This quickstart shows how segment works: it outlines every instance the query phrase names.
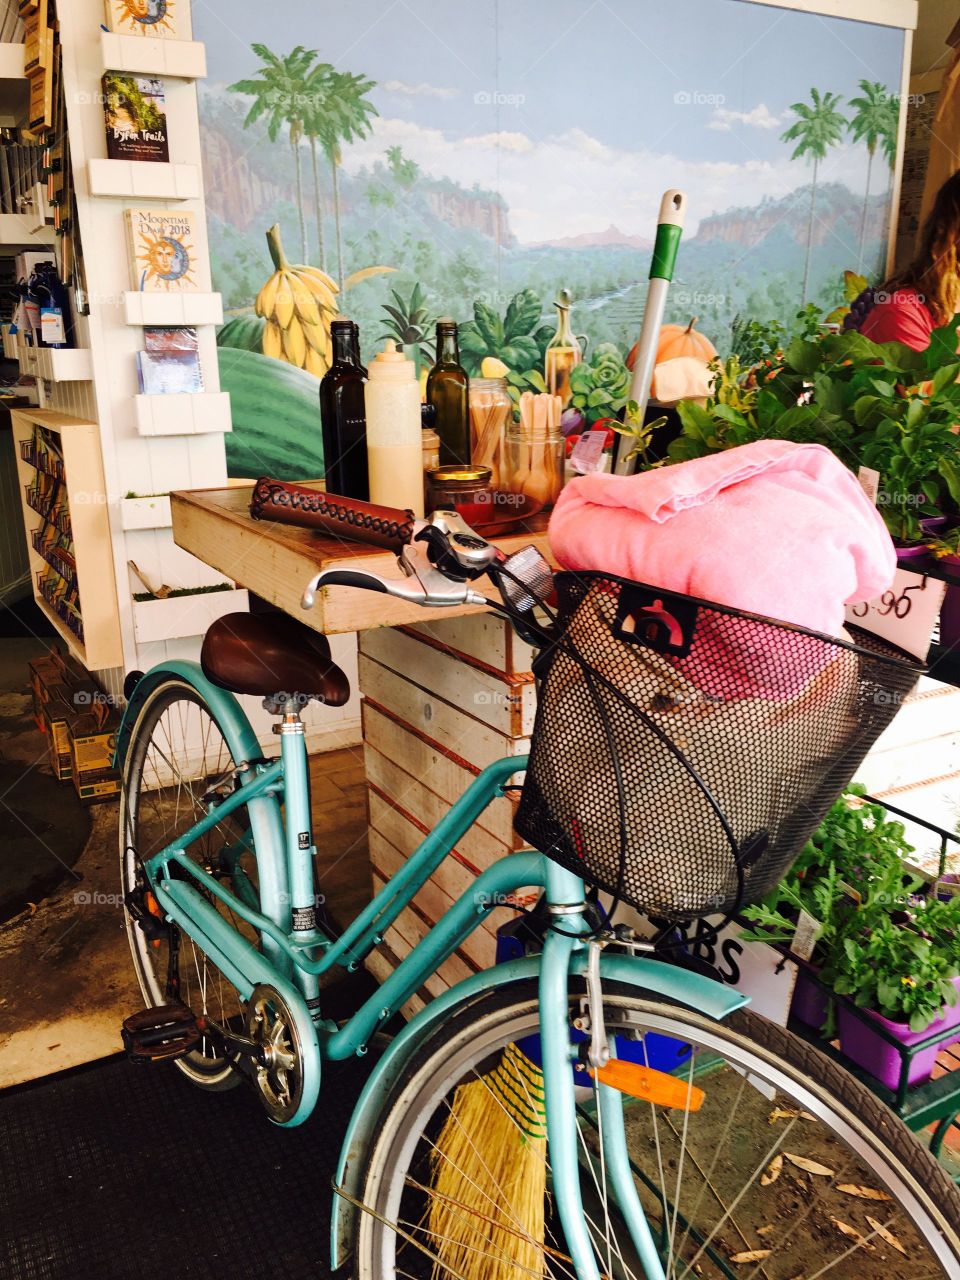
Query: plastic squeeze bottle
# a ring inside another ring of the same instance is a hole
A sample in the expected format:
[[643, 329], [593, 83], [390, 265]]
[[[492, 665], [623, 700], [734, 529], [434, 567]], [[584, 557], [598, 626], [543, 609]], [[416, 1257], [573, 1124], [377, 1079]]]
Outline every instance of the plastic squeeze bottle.
[[424, 515], [424, 502], [420, 390], [414, 363], [397, 350], [395, 341], [391, 339], [369, 364], [365, 392], [367, 449], [370, 501], [375, 504], [413, 510], [419, 518]]

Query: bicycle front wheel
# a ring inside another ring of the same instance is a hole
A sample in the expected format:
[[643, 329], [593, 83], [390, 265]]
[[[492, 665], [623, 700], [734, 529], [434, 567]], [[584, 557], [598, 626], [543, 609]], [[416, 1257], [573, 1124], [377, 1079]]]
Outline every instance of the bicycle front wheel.
[[[718, 1024], [685, 1008], [653, 1002], [626, 988], [611, 986], [604, 994], [606, 1027], [621, 1053], [660, 1062], [675, 1053], [673, 1074], [705, 1091], [700, 1111], [668, 1109], [625, 1097], [625, 1132], [633, 1176], [668, 1280], [819, 1280], [922, 1280], [960, 1277], [960, 1193], [908, 1129], [857, 1080], [801, 1041], [747, 1010]], [[538, 1145], [544, 1204], [535, 1213], [502, 1178], [504, 1163], [464, 1115], [462, 1085], [485, 1085], [489, 1117], [503, 1117], [504, 1071], [528, 1103], [536, 1092], [537, 992], [531, 983], [486, 997], [438, 1031], [419, 1052], [385, 1105], [362, 1183], [355, 1244], [357, 1280], [513, 1280], [522, 1276], [576, 1277], [553, 1205], [548, 1144]], [[613, 1280], [646, 1280], [609, 1179], [602, 1123], [591, 1088], [578, 1088], [579, 1180], [598, 1273]], [[437, 1213], [438, 1164], [453, 1159], [452, 1151], [462, 1152], [462, 1195], [451, 1194], [448, 1175]], [[524, 1070], [510, 1066], [511, 1044], [524, 1050]], [[462, 1141], [449, 1142], [451, 1127], [464, 1129]], [[571, 1039], [579, 1004], [570, 1000]], [[477, 1090], [469, 1095], [476, 1115]]]

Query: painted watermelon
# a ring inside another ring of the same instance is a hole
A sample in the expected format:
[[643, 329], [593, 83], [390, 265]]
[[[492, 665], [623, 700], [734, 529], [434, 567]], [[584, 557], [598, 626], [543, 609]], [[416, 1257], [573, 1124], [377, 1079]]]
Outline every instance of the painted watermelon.
[[319, 402], [319, 379], [304, 370], [256, 352], [221, 345], [218, 349], [221, 389], [230, 393], [233, 431], [226, 436], [227, 469], [229, 477], [256, 478], [263, 475], [292, 480], [323, 477], [324, 471]]
[[262, 335], [266, 320], [250, 313], [234, 317], [223, 324], [217, 332], [216, 339], [217, 345], [254, 351], [258, 353], [262, 352]]

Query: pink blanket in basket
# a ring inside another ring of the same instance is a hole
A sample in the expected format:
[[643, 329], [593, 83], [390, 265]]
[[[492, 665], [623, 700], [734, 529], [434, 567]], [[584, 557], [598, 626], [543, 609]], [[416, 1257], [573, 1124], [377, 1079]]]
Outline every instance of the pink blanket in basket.
[[632, 476], [596, 474], [575, 479], [563, 491], [548, 526], [551, 547], [559, 563], [567, 569], [593, 569], [785, 621], [833, 636], [842, 636], [845, 604], [873, 598], [891, 585], [896, 565], [895, 549], [883, 521], [851, 472], [825, 446], [763, 440], [710, 456]]

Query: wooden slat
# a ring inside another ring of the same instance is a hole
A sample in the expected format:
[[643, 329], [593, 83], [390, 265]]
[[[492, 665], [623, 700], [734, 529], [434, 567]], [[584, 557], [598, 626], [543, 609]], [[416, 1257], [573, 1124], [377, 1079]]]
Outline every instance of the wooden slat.
[[[482, 922], [461, 945], [455, 955], [472, 973], [494, 966], [496, 960], [496, 936], [486, 922]], [[435, 878], [431, 878], [417, 895], [414, 912], [424, 923], [437, 921], [454, 905], [454, 899]], [[371, 847], [375, 886], [401, 869], [405, 862], [404, 856], [379, 832], [371, 831]], [[445, 978], [455, 971], [444, 966], [440, 971]], [[501, 923], [510, 917], [509, 913], [497, 912]]]
[[476, 719], [432, 693], [419, 688], [361, 652], [359, 656], [359, 682], [362, 692], [417, 732], [433, 739], [450, 752], [461, 757], [467, 764], [482, 768], [506, 756], [526, 754], [530, 740], [523, 738], [513, 738]]
[[[426, 787], [448, 805], [460, 798], [480, 770], [447, 752], [433, 739], [417, 732], [366, 698], [362, 704], [363, 737], [366, 744], [390, 760], [400, 762], [405, 773], [421, 780]], [[513, 829], [514, 802], [503, 796], [495, 799], [479, 817], [476, 825], [489, 833], [509, 849], [520, 849], [525, 844]]]
[[512, 738], [527, 737], [531, 734], [536, 707], [536, 691], [532, 676], [498, 675], [491, 670], [437, 648], [410, 632], [393, 628], [363, 633], [360, 638], [360, 652], [400, 675], [418, 687], [460, 708], [469, 716]]
[[442, 643], [460, 654], [477, 659], [508, 674], [528, 673], [531, 667], [534, 650], [517, 636], [509, 622], [493, 614], [447, 618], [436, 622], [418, 623], [412, 629], [419, 634]]
[[[484, 614], [483, 606], [427, 610], [381, 594], [344, 587], [328, 587], [309, 614], [300, 609], [300, 598], [305, 585], [321, 568], [362, 568], [391, 577], [399, 576], [394, 555], [358, 542], [324, 536], [305, 529], [249, 517], [252, 486], [174, 492], [170, 494], [174, 539], [179, 545], [249, 589], [318, 630], [331, 634], [427, 621], [465, 614]], [[507, 555], [533, 542], [547, 555], [545, 516], [529, 521], [529, 531], [495, 539]], [[494, 596], [495, 588], [484, 579], [478, 585], [479, 590]]]
[[[412, 817], [422, 835], [436, 826], [447, 811], [447, 805], [425, 787], [368, 745], [365, 750], [369, 791], [371, 824], [377, 827], [376, 814], [381, 803]], [[510, 852], [510, 848], [474, 824], [458, 842], [455, 852], [474, 874], [482, 871]]]

